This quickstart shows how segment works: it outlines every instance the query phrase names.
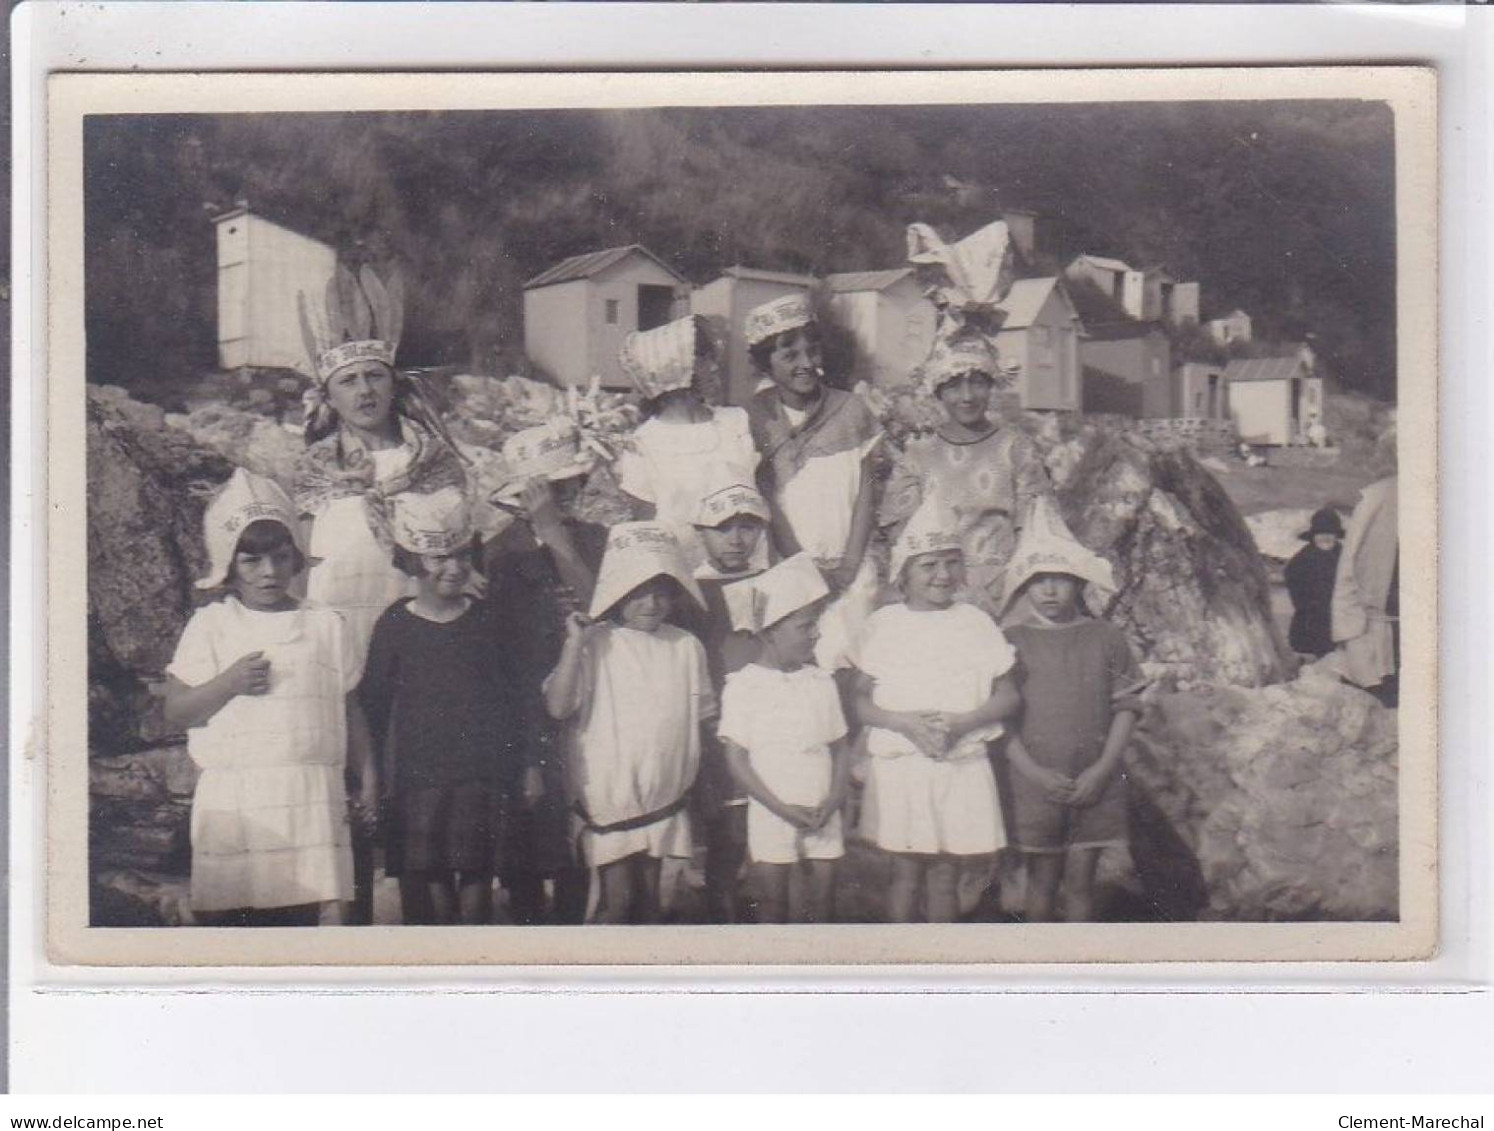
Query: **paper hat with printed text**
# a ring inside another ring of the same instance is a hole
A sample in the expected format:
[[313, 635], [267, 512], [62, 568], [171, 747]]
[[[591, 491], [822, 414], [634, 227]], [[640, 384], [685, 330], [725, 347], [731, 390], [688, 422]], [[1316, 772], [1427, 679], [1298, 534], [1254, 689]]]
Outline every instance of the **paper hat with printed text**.
[[894, 542], [889, 559], [889, 577], [895, 583], [899, 580], [904, 566], [911, 558], [923, 554], [962, 548], [958, 520], [953, 511], [934, 495], [930, 493], [914, 512]]
[[755, 308], [746, 315], [744, 322], [744, 338], [749, 347], [791, 330], [798, 329], [816, 321], [807, 294], [795, 293], [771, 301]]
[[1101, 613], [1108, 594], [1114, 590], [1113, 570], [1109, 562], [1080, 543], [1068, 528], [1051, 497], [1041, 496], [1034, 503], [1027, 523], [1021, 533], [1016, 550], [1007, 564], [1000, 608], [1004, 615], [1023, 588], [1033, 577], [1046, 573], [1066, 574], [1086, 582], [1085, 599], [1095, 614]]
[[703, 594], [688, 568], [678, 539], [669, 527], [659, 522], [645, 521], [620, 523], [611, 527], [588, 614], [594, 619], [599, 619], [637, 587], [656, 576], [666, 576], [677, 582], [701, 608], [705, 607]]
[[758, 633], [805, 607], [821, 600], [829, 594], [828, 586], [810, 554], [802, 552], [790, 557], [754, 577], [727, 585], [722, 589], [733, 631]]
[[418, 555], [443, 555], [472, 546], [474, 527], [471, 508], [459, 487], [451, 486], [426, 494], [404, 492], [394, 497], [392, 532], [395, 543], [405, 550]]
[[619, 363], [641, 396], [648, 400], [667, 392], [690, 388], [694, 379], [698, 330], [696, 318], [692, 315], [651, 330], [631, 332], [625, 340], [619, 355]]
[[987, 376], [997, 388], [1009, 387], [1019, 367], [1003, 364], [987, 338], [981, 334], [967, 331], [950, 337], [937, 338], [928, 357], [919, 368], [918, 385], [921, 391], [934, 397], [944, 385], [966, 374], [977, 373]]
[[271, 520], [286, 527], [297, 549], [305, 555], [300, 536], [300, 526], [294, 505], [288, 495], [273, 481], [238, 467], [229, 480], [208, 505], [204, 515], [204, 535], [209, 561], [208, 573], [194, 584], [200, 589], [211, 589], [226, 585], [239, 540], [246, 528], [256, 521]]
[[703, 527], [715, 527], [738, 515], [750, 515], [766, 523], [770, 521], [770, 511], [767, 502], [755, 486], [741, 483], [734, 483], [710, 492], [701, 499], [693, 520], [693, 525]]
[[556, 417], [545, 424], [529, 428], [514, 434], [503, 445], [501, 454], [505, 465], [503, 482], [491, 495], [492, 502], [501, 506], [512, 506], [527, 483], [532, 479], [543, 478], [553, 482], [587, 475], [595, 465], [596, 455], [583, 447], [581, 433], [569, 417]]

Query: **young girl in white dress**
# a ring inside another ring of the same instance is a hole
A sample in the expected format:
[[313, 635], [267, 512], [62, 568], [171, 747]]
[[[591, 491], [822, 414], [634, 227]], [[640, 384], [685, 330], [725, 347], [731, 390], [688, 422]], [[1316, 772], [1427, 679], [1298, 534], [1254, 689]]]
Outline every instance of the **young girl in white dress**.
[[703, 498], [723, 483], [754, 483], [758, 459], [745, 409], [719, 405], [722, 378], [714, 346], [698, 316], [689, 316], [656, 329], [629, 334], [619, 359], [643, 400], [644, 419], [617, 461], [620, 488], [635, 500], [637, 517], [665, 522], [675, 532], [692, 571], [707, 559], [693, 524]]
[[892, 882], [888, 892], [888, 918], [895, 922], [915, 921], [921, 904], [927, 922], [949, 922], [960, 916], [960, 889], [990, 874], [994, 854], [1007, 843], [987, 744], [1003, 732], [1002, 722], [1020, 705], [1012, 674], [1016, 655], [993, 620], [977, 607], [954, 600], [964, 583], [959, 521], [931, 498], [916, 512], [894, 546], [889, 567], [905, 598], [874, 613], [853, 655], [857, 672], [856, 717], [866, 727], [869, 764], [860, 835], [892, 855]]
[[354, 692], [362, 667], [342, 617], [335, 611], [302, 607], [289, 594], [289, 585], [304, 566], [293, 503], [275, 484], [240, 469], [206, 510], [205, 533], [211, 566], [199, 588], [226, 590], [222, 600], [199, 609], [189, 621], [167, 672], [165, 711], [169, 723], [187, 730], [189, 754], [202, 771], [192, 800], [190, 901], [202, 923], [230, 926], [313, 926], [354, 892], [344, 773], [350, 749], [358, 772], [360, 812], [370, 816], [378, 802], [372, 752]]
[[849, 772], [845, 722], [834, 677], [813, 663], [820, 606], [829, 591], [811, 556], [801, 553], [750, 579], [733, 583], [724, 590], [734, 629], [752, 632], [759, 645], [756, 659], [726, 677], [719, 734], [730, 769], [748, 796], [748, 848], [758, 892], [760, 922], [786, 922], [792, 870], [802, 862], [808, 874], [805, 918], [814, 923], [833, 919], [835, 862], [844, 855], [841, 809], [847, 796]]
[[685, 566], [677, 540], [667, 526], [654, 522], [630, 522], [611, 528], [588, 617], [572, 613], [559, 661], [544, 683], [545, 707], [553, 718], [568, 721], [565, 756], [567, 785], [581, 859], [594, 873], [597, 885], [594, 923], [655, 922], [659, 916], [661, 863], [666, 857], [689, 858], [692, 845], [686, 803], [699, 766], [701, 723], [717, 713], [703, 648], [695, 636], [667, 622], [672, 606], [681, 599], [702, 603], [699, 588]]

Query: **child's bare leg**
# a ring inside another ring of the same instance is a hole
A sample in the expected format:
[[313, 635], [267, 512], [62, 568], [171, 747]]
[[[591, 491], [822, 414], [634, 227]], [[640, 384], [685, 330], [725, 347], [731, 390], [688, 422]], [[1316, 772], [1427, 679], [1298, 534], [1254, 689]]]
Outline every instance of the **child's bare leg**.
[[625, 858], [597, 867], [597, 880], [599, 887], [599, 900], [595, 915], [595, 922], [609, 925], [626, 923], [634, 896], [633, 858]]
[[915, 921], [918, 909], [918, 898], [923, 877], [924, 863], [920, 857], [905, 853], [892, 853], [892, 876], [888, 891], [888, 920], [895, 923], [907, 923]]
[[1026, 918], [1028, 922], [1051, 922], [1056, 920], [1057, 897], [1064, 870], [1064, 855], [1058, 852], [1050, 853], [1026, 853], [1027, 885]]
[[457, 908], [457, 896], [454, 877], [450, 875], [431, 877], [428, 885], [433, 911], [433, 922], [443, 925], [453, 924], [456, 920]]
[[807, 874], [805, 909], [806, 921], [812, 923], [825, 923], [834, 921], [836, 866], [835, 860], [812, 859], [806, 862]]
[[460, 873], [458, 880], [458, 894], [459, 922], [468, 925], [488, 925], [492, 918], [492, 876], [487, 873]]
[[957, 863], [956, 891], [959, 917], [969, 916], [979, 908], [986, 893], [995, 881], [996, 873], [996, 857], [992, 855], [960, 857]]
[[430, 885], [426, 876], [422, 874], [407, 874], [399, 877], [399, 885], [403, 923], [410, 925], [428, 925], [436, 922], [435, 909], [430, 892]]
[[758, 922], [763, 923], [783, 923], [787, 921], [791, 865], [784, 864], [754, 863], [752, 869], [754, 884], [757, 891], [758, 909]]
[[957, 886], [959, 875], [959, 863], [955, 858], [941, 855], [930, 859], [925, 868], [926, 902], [926, 920], [932, 923], [955, 922], [960, 912]]
[[1065, 919], [1070, 922], [1092, 922], [1095, 917], [1094, 881], [1101, 850], [1097, 847], [1074, 849], [1067, 864], [1068, 896]]
[[662, 867], [662, 859], [641, 853], [634, 856], [634, 904], [630, 921], [641, 924], [653, 924], [659, 922], [661, 915], [661, 900], [660, 887]]

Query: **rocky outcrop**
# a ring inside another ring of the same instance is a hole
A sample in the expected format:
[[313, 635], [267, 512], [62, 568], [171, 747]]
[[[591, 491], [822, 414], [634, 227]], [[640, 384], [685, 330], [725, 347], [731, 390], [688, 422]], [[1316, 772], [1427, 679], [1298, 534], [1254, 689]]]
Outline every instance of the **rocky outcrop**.
[[1249, 530], [1219, 483], [1186, 450], [1156, 445], [1121, 422], [1102, 418], [1045, 418], [1026, 422], [1044, 455], [1065, 517], [1078, 539], [1113, 563], [1118, 591], [1108, 615], [1126, 631], [1141, 653], [1148, 672], [1170, 690], [1211, 683], [1256, 687], [1279, 681], [1291, 672], [1291, 659], [1272, 622], [1268, 579]]
[[288, 491], [292, 489], [297, 461], [305, 446], [302, 435], [262, 414], [226, 405], [204, 405], [187, 413], [166, 416], [166, 422], [172, 427], [188, 434], [198, 443], [220, 455], [231, 463], [273, 480]]
[[1245, 921], [1320, 920], [1362, 921], [1395, 919], [1398, 907], [1397, 716], [1369, 695], [1312, 668], [1294, 682], [1258, 689], [1215, 687], [1162, 696], [1129, 751], [1128, 772], [1133, 788], [1132, 852], [1138, 880], [1159, 904], [1192, 904], [1198, 918]]
[[1283, 508], [1250, 515], [1245, 520], [1260, 554], [1275, 562], [1288, 562], [1305, 544], [1299, 535], [1308, 528], [1313, 512], [1311, 508]]
[[88, 581], [90, 720], [91, 742], [118, 751], [162, 738], [146, 683], [164, 670], [193, 606], [193, 581], [206, 568], [201, 538], [201, 517], [207, 500], [232, 471], [231, 462], [167, 424], [160, 410], [133, 400], [118, 389], [90, 386], [86, 400], [86, 436], [88, 503]]

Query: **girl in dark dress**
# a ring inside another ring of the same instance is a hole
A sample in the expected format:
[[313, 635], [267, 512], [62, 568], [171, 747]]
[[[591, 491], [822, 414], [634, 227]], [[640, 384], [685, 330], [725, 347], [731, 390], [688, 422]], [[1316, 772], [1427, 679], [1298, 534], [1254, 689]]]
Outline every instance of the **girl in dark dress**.
[[484, 924], [490, 921], [498, 826], [506, 795], [525, 779], [523, 751], [529, 729], [519, 675], [493, 643], [507, 636], [495, 606], [467, 595], [473, 569], [473, 537], [467, 510], [456, 492], [416, 498], [397, 508], [395, 517], [396, 563], [417, 579], [418, 596], [393, 604], [376, 623], [360, 694], [376, 750], [384, 754], [393, 797], [386, 837], [387, 873], [399, 876], [404, 922], [425, 924]]
[[1289, 631], [1289, 643], [1295, 652], [1319, 658], [1334, 649], [1331, 631], [1331, 604], [1344, 530], [1340, 517], [1332, 508], [1324, 507], [1312, 516], [1309, 529], [1298, 536], [1307, 543], [1285, 567], [1284, 578], [1294, 609]]

